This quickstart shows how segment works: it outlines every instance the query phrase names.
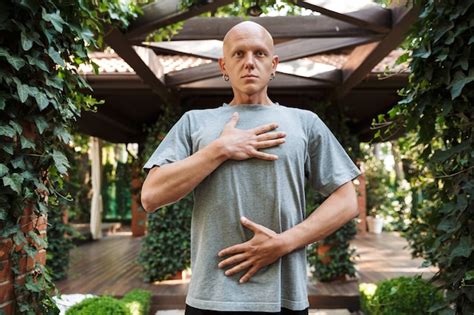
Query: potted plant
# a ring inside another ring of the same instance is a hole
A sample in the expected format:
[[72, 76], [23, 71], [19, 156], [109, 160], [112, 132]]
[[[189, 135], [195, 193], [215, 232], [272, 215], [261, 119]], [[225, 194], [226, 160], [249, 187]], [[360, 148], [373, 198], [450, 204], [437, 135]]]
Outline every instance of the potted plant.
[[369, 232], [372, 233], [376, 234], [380, 234], [381, 233], [383, 229], [384, 219], [380, 215], [376, 214], [372, 215], [368, 215], [366, 218]]

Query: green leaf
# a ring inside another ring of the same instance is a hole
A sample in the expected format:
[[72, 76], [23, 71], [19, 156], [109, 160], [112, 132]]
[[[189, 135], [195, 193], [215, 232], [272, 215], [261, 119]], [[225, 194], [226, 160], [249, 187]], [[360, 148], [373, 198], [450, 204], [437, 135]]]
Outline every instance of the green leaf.
[[23, 136], [20, 137], [21, 148], [24, 149], [35, 149], [35, 143], [33, 142], [29, 139]]
[[12, 143], [3, 143], [0, 147], [6, 152], [11, 155], [13, 155], [14, 152], [13, 145]]
[[69, 165], [68, 161], [66, 157], [62, 152], [55, 150], [54, 149], [52, 156], [55, 163], [55, 165], [57, 169], [61, 174], [65, 174]]
[[34, 96], [37, 104], [40, 111], [44, 110], [49, 104], [49, 101], [47, 97], [44, 93], [40, 92], [39, 92]]
[[469, 270], [471, 271], [466, 272], [465, 276], [465, 280], [467, 281], [474, 280], [474, 270]]
[[53, 27], [60, 33], [62, 33], [63, 29], [63, 24], [65, 24], [64, 20], [61, 17], [59, 13], [60, 12], [59, 10], [54, 13], [47, 13], [45, 9], [43, 7], [42, 12], [42, 16], [43, 20], [47, 21], [52, 23]]
[[4, 110], [6, 106], [6, 99], [7, 95], [3, 93], [0, 93], [0, 110]]
[[55, 63], [64, 67], [65, 65], [64, 61], [61, 57], [59, 53], [52, 47], [50, 46], [48, 49], [47, 53], [49, 56], [53, 61]]
[[10, 162], [14, 168], [19, 168], [24, 169], [25, 167], [24, 158], [21, 156], [16, 158]]
[[19, 124], [16, 122], [12, 120], [9, 123], [9, 124], [18, 134], [22, 133], [23, 129], [20, 124]]
[[45, 129], [49, 126], [47, 122], [44, 118], [43, 116], [35, 116], [34, 121], [35, 124], [40, 134], [42, 134]]
[[25, 62], [22, 58], [10, 55], [10, 53], [6, 50], [2, 48], [0, 48], [0, 55], [1, 57], [5, 57], [9, 64], [13, 66], [17, 71], [21, 69], [25, 64]]
[[63, 89], [63, 80], [57, 76], [52, 79], [46, 78], [46, 83], [47, 85], [55, 88], [61, 90]]
[[45, 240], [38, 236], [38, 234], [33, 231], [29, 231], [28, 234], [34, 241], [36, 244], [42, 247], [46, 247], [47, 245], [45, 241]]
[[4, 186], [8, 186], [14, 191], [18, 193], [21, 193], [21, 186], [23, 182], [23, 178], [20, 174], [16, 173], [14, 173], [9, 176], [4, 176], [3, 178], [3, 182]]
[[22, 47], [24, 51], [27, 51], [32, 48], [33, 42], [28, 36], [25, 32], [21, 32], [21, 41]]
[[457, 71], [454, 76], [454, 78], [450, 85], [451, 97], [452, 101], [453, 100], [458, 97], [461, 93], [465, 85], [473, 81], [474, 81], [474, 69], [471, 69], [468, 76], [464, 76], [466, 75], [461, 71]]
[[26, 237], [25, 239], [24, 233], [20, 230], [21, 231], [17, 231], [17, 232], [13, 237], [14, 242], [17, 246], [21, 246], [27, 242]]
[[462, 236], [457, 246], [454, 248], [449, 257], [450, 261], [455, 258], [458, 257], [466, 257], [466, 258], [470, 256], [472, 251], [471, 245], [471, 238], [468, 236]]
[[27, 55], [26, 57], [28, 61], [29, 64], [37, 66], [40, 69], [44, 71], [49, 73], [50, 71], [46, 64], [43, 60]]
[[8, 126], [1, 125], [0, 128], [0, 136], [6, 136], [10, 138], [12, 138], [14, 137], [16, 133], [14, 129], [12, 127]]
[[9, 172], [8, 166], [7, 168], [4, 164], [0, 163], [0, 177], [2, 177]]
[[22, 84], [18, 79], [16, 82], [17, 91], [20, 101], [24, 104], [27, 99], [29, 94], [28, 91], [28, 85]]

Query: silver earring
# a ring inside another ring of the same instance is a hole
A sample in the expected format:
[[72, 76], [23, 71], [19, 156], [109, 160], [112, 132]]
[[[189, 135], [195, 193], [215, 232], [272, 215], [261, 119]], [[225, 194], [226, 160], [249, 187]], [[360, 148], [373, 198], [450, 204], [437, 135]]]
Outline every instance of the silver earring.
[[227, 74], [223, 74], [223, 77], [224, 81], [229, 81], [229, 76]]

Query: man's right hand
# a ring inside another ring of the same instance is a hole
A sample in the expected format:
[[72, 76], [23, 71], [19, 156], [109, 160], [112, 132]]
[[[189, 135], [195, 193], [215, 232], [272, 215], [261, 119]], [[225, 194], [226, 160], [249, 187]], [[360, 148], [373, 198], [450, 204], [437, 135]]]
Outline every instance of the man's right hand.
[[239, 114], [234, 112], [231, 119], [224, 127], [223, 131], [218, 139], [221, 143], [227, 155], [228, 159], [239, 160], [243, 160], [251, 158], [257, 158], [265, 160], [274, 160], [278, 159], [278, 156], [258, 151], [260, 149], [277, 146], [285, 142], [286, 132], [270, 132], [279, 126], [275, 123], [263, 125], [247, 130], [243, 130], [236, 128], [237, 123], [239, 119]]

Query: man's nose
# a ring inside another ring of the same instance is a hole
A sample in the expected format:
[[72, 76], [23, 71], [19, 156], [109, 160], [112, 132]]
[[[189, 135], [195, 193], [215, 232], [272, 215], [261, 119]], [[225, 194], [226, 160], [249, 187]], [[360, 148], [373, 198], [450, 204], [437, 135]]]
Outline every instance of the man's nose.
[[253, 53], [250, 52], [245, 55], [245, 66], [249, 68], [253, 69], [255, 65], [255, 61]]

